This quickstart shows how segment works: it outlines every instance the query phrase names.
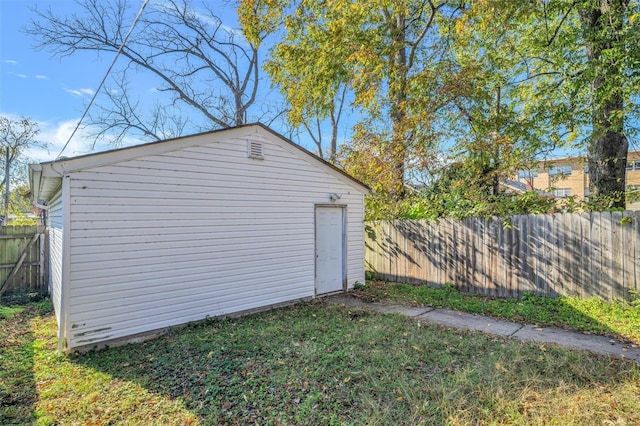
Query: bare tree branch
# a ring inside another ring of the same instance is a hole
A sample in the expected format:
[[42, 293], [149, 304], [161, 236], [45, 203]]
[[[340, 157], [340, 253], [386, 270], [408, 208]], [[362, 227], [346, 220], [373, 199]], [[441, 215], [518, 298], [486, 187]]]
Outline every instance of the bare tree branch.
[[[223, 25], [221, 20], [210, 5], [197, 10], [191, 0], [166, 0], [148, 8], [121, 54], [127, 60], [125, 77], [130, 72], [147, 72], [158, 80], [157, 92], [169, 94], [171, 101], [163, 107], [156, 102], [151, 114], [145, 114], [139, 101], [133, 102], [128, 93], [120, 92], [115, 97], [108, 93], [99, 113], [91, 113], [92, 123], [100, 128], [94, 136], [103, 140], [114, 134], [114, 143], [121, 143], [126, 132], [133, 131], [149, 139], [162, 138], [165, 131], [185, 130], [185, 123], [180, 114], [173, 114], [164, 108], [170, 105], [197, 111], [204, 121], [200, 126], [204, 128], [224, 128], [244, 124], [247, 119], [247, 112], [255, 104], [260, 74], [258, 47], [248, 42], [236, 31]], [[120, 46], [132, 15], [129, 2], [122, 0], [79, 0], [83, 13], [66, 16], [59, 16], [51, 10], [35, 10], [36, 17], [25, 31], [38, 41], [37, 47], [48, 51], [59, 58], [85, 51], [100, 53], [115, 53]], [[123, 80], [120, 89], [128, 89], [127, 83]], [[158, 133], [160, 122], [166, 128]], [[178, 121], [171, 125], [167, 123], [174, 119]]]

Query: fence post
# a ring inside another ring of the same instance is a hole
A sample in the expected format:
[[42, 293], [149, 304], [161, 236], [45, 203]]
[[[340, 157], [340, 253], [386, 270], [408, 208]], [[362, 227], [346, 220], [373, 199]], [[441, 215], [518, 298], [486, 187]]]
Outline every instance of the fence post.
[[48, 285], [46, 285], [45, 276], [46, 267], [45, 263], [46, 259], [46, 251], [45, 253], [46, 245], [46, 238], [45, 234], [46, 230], [40, 234], [39, 239], [39, 271], [38, 269], [39, 282], [38, 289], [42, 292], [46, 288], [50, 294]]

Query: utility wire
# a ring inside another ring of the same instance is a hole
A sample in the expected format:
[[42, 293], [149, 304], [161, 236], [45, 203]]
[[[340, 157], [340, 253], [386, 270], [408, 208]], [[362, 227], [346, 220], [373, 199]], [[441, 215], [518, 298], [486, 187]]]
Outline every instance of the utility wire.
[[122, 42], [112, 62], [101, 81], [97, 89], [94, 93], [90, 101], [85, 110], [67, 141], [57, 156], [54, 161], [60, 158], [60, 157], [69, 144], [71, 140], [79, 128], [82, 122], [86, 116], [89, 110], [103, 86], [107, 78], [114, 66], [119, 56], [127, 43], [128, 39], [139, 20], [149, 0], [144, 0], [144, 1], [128, 32]]

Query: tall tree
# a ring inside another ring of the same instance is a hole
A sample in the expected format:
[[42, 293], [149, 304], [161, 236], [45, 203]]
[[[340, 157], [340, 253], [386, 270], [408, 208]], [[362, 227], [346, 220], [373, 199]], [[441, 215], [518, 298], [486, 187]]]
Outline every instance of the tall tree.
[[[191, 0], [168, 0], [161, 2], [152, 2], [143, 13], [129, 41], [122, 50], [121, 55], [127, 61], [115, 80], [116, 87], [106, 89], [108, 104], [103, 106], [99, 114], [94, 113], [91, 121], [99, 127], [98, 136], [109, 135], [119, 142], [128, 131], [146, 139], [157, 139], [175, 135], [184, 129], [187, 113], [193, 126], [200, 130], [229, 127], [246, 123], [249, 110], [256, 101], [260, 78], [259, 47], [262, 38], [259, 34], [249, 42], [238, 32], [224, 25], [218, 14], [216, 5], [206, 2], [195, 5]], [[130, 2], [123, 0], [80, 0], [81, 13], [63, 17], [52, 10], [35, 10], [36, 17], [26, 31], [38, 41], [38, 47], [49, 50], [55, 57], [63, 57], [83, 51], [116, 53], [120, 47], [134, 17]], [[164, 106], [152, 108], [150, 115], [140, 110], [139, 100], [132, 98], [127, 80], [130, 73], [143, 71], [154, 77], [157, 91], [170, 95]]]
[[3, 194], [3, 206], [2, 225], [6, 225], [11, 207], [11, 193], [12, 187], [17, 187], [20, 183], [24, 183], [24, 175], [26, 163], [25, 158], [25, 152], [30, 148], [38, 146], [43, 147], [47, 145], [35, 139], [39, 131], [37, 123], [29, 119], [24, 117], [17, 119], [1, 116], [0, 119], [0, 149], [2, 153], [2, 160], [0, 163], [0, 171], [3, 173], [0, 181], [0, 190]]
[[631, 77], [627, 71], [632, 71], [636, 74], [640, 67], [636, 61], [631, 62], [635, 69], [626, 69], [627, 57], [631, 50], [637, 50], [637, 45], [631, 46], [627, 38], [630, 13], [629, 0], [608, 0], [604, 1], [584, 0], [578, 4], [578, 12], [580, 16], [589, 66], [587, 70], [592, 90], [592, 130], [587, 153], [590, 181], [590, 196], [595, 198], [612, 197], [613, 206], [625, 208], [625, 179], [628, 150], [628, 142], [625, 132], [625, 103], [629, 101], [629, 97], [625, 90], [628, 84], [625, 80]]
[[640, 4], [622, 0], [549, 0], [530, 2], [511, 0], [476, 0], [468, 4], [451, 26], [458, 61], [471, 61], [494, 71], [502, 88], [506, 105], [511, 105], [521, 118], [521, 129], [527, 129], [528, 148], [554, 148], [561, 145], [587, 146], [592, 200], [616, 207], [624, 207], [625, 169], [628, 146], [627, 134], [635, 129], [627, 124], [638, 119], [638, 106], [633, 97], [640, 87], [638, 72], [640, 53], [633, 47], [638, 41], [638, 25], [633, 19], [640, 11]]
[[391, 197], [399, 198], [403, 195], [405, 174], [413, 144], [424, 144], [430, 132], [425, 100], [433, 93], [430, 80], [439, 50], [439, 40], [436, 18], [449, 1], [416, 0], [355, 2], [347, 0], [320, 2], [300, 0], [242, 0], [240, 10], [240, 19], [249, 40], [265, 31], [279, 32], [281, 39], [272, 49], [266, 68], [291, 105], [293, 121], [314, 114], [321, 118], [328, 118], [336, 105], [335, 100], [345, 84], [350, 89], [352, 105], [360, 109], [364, 117], [356, 131], [356, 139], [372, 138], [385, 140], [392, 174], [386, 189]]

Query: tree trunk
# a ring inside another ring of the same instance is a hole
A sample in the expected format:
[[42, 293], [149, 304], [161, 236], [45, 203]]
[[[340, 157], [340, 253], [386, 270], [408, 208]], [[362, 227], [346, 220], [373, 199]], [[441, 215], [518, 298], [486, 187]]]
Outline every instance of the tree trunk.
[[337, 152], [337, 146], [338, 128], [338, 124], [334, 110], [331, 113], [331, 127], [332, 125], [331, 133], [330, 148], [329, 161], [335, 161]]
[[595, 201], [610, 202], [612, 207], [625, 208], [625, 184], [626, 162], [628, 151], [628, 141], [622, 131], [606, 131], [604, 135], [599, 137], [595, 137], [589, 144], [588, 156], [588, 162], [590, 182], [590, 195]]
[[406, 97], [407, 64], [405, 18], [402, 14], [393, 14], [388, 21], [392, 43], [392, 50], [390, 58], [390, 75], [389, 88], [390, 114], [392, 125], [392, 130], [390, 151], [392, 160], [391, 168], [392, 174], [389, 191], [392, 198], [398, 200], [404, 196], [404, 180], [407, 145], [405, 128], [406, 110]]
[[603, 203], [607, 206], [625, 208], [625, 175], [628, 150], [628, 141], [624, 133], [624, 96], [620, 83], [623, 71], [615, 59], [607, 59], [603, 52], [614, 47], [620, 41], [615, 38], [622, 28], [628, 7], [628, 0], [589, 1], [584, 0], [580, 10], [580, 17], [585, 38], [589, 67], [594, 73], [592, 84], [592, 134], [588, 147], [587, 155], [590, 179], [590, 198], [596, 202]]
[[500, 147], [499, 143], [497, 139], [501, 136], [500, 122], [501, 108], [501, 88], [502, 87], [498, 86], [496, 92], [496, 127], [494, 133], [496, 137], [494, 141], [495, 144], [494, 149], [493, 170], [492, 183], [492, 195], [496, 196], [499, 194], [500, 186], [500, 178], [499, 173], [501, 164], [500, 151]]

